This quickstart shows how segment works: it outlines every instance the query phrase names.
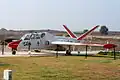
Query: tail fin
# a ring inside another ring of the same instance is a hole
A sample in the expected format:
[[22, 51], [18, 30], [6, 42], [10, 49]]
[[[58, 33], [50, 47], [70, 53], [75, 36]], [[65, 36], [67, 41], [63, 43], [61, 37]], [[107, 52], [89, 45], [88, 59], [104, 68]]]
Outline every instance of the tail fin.
[[92, 32], [97, 28], [100, 26], [98, 25], [94, 27], [90, 30], [83, 34], [79, 37], [78, 36], [77, 40], [81, 40], [86, 37], [86, 36]]
[[63, 25], [63, 26], [71, 38], [77, 38], [77, 36], [72, 32], [68, 29], [66, 25]]

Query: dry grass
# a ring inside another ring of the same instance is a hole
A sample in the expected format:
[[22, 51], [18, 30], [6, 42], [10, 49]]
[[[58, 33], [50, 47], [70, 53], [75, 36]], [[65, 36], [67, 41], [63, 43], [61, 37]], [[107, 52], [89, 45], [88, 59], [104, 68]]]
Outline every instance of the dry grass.
[[113, 60], [112, 58], [94, 57], [88, 57], [87, 61], [86, 59], [85, 61], [84, 57], [78, 56], [62, 56], [58, 58], [52, 57], [25, 57], [7, 58], [0, 58], [0, 78], [2, 78], [2, 73], [4, 69], [12, 69], [13, 71], [13, 80], [120, 80], [120, 60]]

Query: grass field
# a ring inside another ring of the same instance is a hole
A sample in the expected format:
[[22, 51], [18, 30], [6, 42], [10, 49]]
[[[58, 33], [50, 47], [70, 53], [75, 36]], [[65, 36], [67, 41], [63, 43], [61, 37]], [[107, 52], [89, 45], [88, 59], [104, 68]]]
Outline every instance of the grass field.
[[60, 56], [59, 58], [51, 57], [23, 57], [5, 58], [0, 58], [0, 79], [2, 79], [3, 71], [5, 69], [12, 69], [13, 71], [13, 80], [120, 80], [120, 59], [114, 60], [113, 59], [113, 58], [94, 57], [88, 57], [88, 59], [86, 59], [82, 56]]

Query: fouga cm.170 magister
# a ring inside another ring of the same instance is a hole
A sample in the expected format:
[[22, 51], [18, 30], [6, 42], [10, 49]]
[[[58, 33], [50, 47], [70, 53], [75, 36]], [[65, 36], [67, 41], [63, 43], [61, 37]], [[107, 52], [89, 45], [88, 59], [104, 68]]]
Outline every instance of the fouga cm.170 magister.
[[53, 34], [46, 32], [32, 33], [28, 33], [24, 35], [22, 35], [24, 36], [20, 38], [22, 39], [15, 41], [11, 42], [8, 44], [8, 48], [9, 46], [15, 54], [16, 52], [16, 50], [26, 50], [31, 49], [29, 50], [42, 49], [49, 49], [53, 48], [58, 50], [59, 49], [63, 48], [63, 46], [66, 51], [67, 54], [67, 52], [71, 53], [70, 45], [71, 46], [86, 46], [84, 45], [93, 46], [104, 46], [100, 44], [92, 44], [84, 43], [84, 40], [83, 40], [86, 36], [92, 32], [97, 28], [100, 26], [98, 25], [96, 26], [91, 29], [85, 33], [81, 35], [78, 37], [72, 32], [68, 29], [66, 25], [63, 25], [63, 26], [67, 32], [70, 36], [71, 37], [58, 36], [54, 36]]

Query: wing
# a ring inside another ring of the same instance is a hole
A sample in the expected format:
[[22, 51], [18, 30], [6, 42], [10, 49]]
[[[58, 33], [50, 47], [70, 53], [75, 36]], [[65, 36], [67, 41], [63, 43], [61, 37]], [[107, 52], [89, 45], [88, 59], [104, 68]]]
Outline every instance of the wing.
[[103, 44], [95, 44], [97, 43], [93, 44], [89, 43], [84, 43], [72, 42], [64, 42], [58, 41], [54, 41], [52, 42], [51, 43], [51, 44], [58, 45], [65, 45], [78, 46], [87, 46], [85, 45], [90, 46], [99, 46], [103, 47], [105, 45]]

